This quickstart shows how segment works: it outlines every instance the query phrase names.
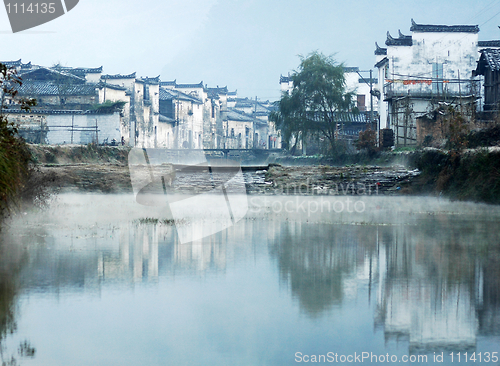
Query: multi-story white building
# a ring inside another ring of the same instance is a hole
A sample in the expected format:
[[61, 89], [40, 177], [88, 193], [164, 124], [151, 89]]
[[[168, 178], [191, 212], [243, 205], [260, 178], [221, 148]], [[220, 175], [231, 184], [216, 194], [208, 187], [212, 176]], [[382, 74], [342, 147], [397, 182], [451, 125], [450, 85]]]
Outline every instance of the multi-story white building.
[[434, 109], [440, 101], [455, 105], [470, 106], [474, 104], [479, 88], [478, 84], [472, 80], [472, 73], [476, 68], [476, 62], [479, 56], [478, 49], [490, 46], [490, 42], [499, 43], [496, 41], [478, 42], [479, 27], [475, 25], [428, 25], [418, 24], [412, 20], [411, 35], [405, 35], [399, 32], [397, 39], [387, 32], [386, 48], [381, 48], [376, 44], [375, 56], [378, 73], [380, 97], [379, 102], [380, 128], [390, 128], [394, 131], [396, 145], [415, 145], [417, 140], [416, 135], [416, 118]]

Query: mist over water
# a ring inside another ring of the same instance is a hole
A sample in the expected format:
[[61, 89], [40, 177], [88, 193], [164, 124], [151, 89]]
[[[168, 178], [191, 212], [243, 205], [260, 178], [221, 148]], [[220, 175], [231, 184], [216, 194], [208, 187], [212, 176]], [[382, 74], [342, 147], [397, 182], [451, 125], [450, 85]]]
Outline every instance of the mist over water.
[[[288, 365], [296, 363], [296, 352], [306, 355], [349, 354], [366, 352], [402, 356], [415, 354], [428, 355], [428, 364], [433, 364], [432, 355], [444, 352], [444, 364], [452, 364], [449, 352], [497, 352], [500, 338], [500, 239], [497, 228], [500, 221], [500, 209], [494, 206], [418, 197], [363, 197], [248, 196], [248, 213], [242, 220], [218, 233], [188, 244], [180, 244], [168, 207], [150, 207], [137, 204], [133, 195], [64, 194], [57, 197], [46, 211], [22, 213], [12, 218], [1, 235], [0, 253], [1, 329], [4, 357], [13, 354], [25, 365], [87, 365], [91, 364], [148, 365], [176, 364], [181, 365]], [[34, 357], [19, 357], [17, 347], [25, 339], [37, 350]], [[215, 219], [196, 213], [183, 219], [192, 224]]]

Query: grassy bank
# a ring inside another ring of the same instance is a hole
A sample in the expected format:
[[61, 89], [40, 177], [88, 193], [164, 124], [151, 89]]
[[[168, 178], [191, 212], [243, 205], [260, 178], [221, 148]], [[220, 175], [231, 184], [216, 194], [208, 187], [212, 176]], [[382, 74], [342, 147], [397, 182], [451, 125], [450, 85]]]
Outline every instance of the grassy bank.
[[84, 163], [88, 164], [95, 163], [104, 163], [121, 164], [126, 165], [130, 147], [97, 146], [92, 144], [88, 145], [28, 145], [31, 156], [34, 163], [43, 165], [52, 164], [79, 164]]
[[[415, 194], [434, 194], [456, 199], [500, 204], [500, 147], [484, 147], [471, 150], [451, 151], [430, 148], [378, 153], [371, 157], [361, 153], [352, 155], [348, 161], [349, 166], [368, 166], [387, 167], [379, 170], [397, 171], [398, 167], [404, 166], [410, 169], [418, 168], [421, 172], [420, 177], [413, 179], [408, 189], [404, 189], [404, 193]], [[127, 159], [130, 148], [125, 147], [73, 146], [28, 145], [32, 159], [40, 166], [44, 182], [39, 183], [43, 186], [47, 182], [58, 187], [70, 187], [85, 191], [98, 191], [107, 193], [131, 191], [130, 180], [128, 172]], [[339, 165], [327, 158], [318, 156], [302, 157], [288, 157], [279, 158], [281, 164], [298, 166], [319, 165], [333, 166]]]
[[446, 151], [434, 149], [424, 149], [415, 159], [416, 166], [422, 173], [419, 179], [419, 184], [415, 187], [421, 192], [431, 192], [443, 195], [452, 199], [469, 200], [496, 204], [500, 204], [500, 148], [491, 147], [471, 150], [457, 151]]
[[31, 156], [26, 144], [15, 135], [17, 131], [15, 126], [7, 121], [3, 116], [0, 116], [0, 215], [4, 215], [14, 203], [18, 202], [20, 197], [24, 195], [31, 173], [30, 164]]

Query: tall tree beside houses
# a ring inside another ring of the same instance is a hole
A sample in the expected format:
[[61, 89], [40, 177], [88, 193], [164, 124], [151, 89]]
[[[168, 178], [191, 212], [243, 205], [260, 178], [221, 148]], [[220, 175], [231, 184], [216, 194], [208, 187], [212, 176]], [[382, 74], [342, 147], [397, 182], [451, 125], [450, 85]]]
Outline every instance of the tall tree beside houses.
[[270, 115], [271, 121], [275, 121], [282, 131], [285, 141], [297, 145], [298, 141], [305, 142], [308, 135], [317, 134], [326, 140], [330, 149], [334, 150], [340, 126], [346, 120], [345, 115], [352, 113], [354, 105], [353, 100], [354, 92], [347, 92], [343, 65], [338, 63], [330, 56], [326, 56], [315, 51], [306, 57], [301, 57], [301, 62], [298, 70], [292, 74], [293, 88], [290, 93], [284, 92], [280, 100], [277, 104], [278, 110]]

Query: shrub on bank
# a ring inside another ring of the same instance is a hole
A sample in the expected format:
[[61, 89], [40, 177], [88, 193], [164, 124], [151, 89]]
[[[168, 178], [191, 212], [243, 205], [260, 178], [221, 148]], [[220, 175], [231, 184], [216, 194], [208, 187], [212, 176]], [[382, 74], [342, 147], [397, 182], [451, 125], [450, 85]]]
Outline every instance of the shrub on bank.
[[0, 91], [1, 95], [0, 116], [0, 215], [4, 214], [12, 202], [24, 192], [26, 193], [25, 187], [32, 171], [30, 168], [31, 155], [24, 140], [18, 136], [17, 126], [13, 123], [8, 121], [2, 112], [6, 108], [4, 104], [8, 98], [11, 104], [18, 104], [21, 110], [29, 110], [32, 106], [36, 105], [36, 100], [29, 98], [17, 98], [18, 91], [18, 87], [22, 85], [22, 81], [14, 68], [10, 68], [0, 62]]
[[0, 212], [4, 213], [8, 206], [12, 202], [18, 197], [29, 177], [30, 171], [30, 154], [24, 141], [16, 136], [17, 132], [16, 126], [9, 122], [4, 116], [0, 116]]
[[473, 151], [460, 152], [456, 151], [445, 152], [437, 149], [426, 149], [419, 154], [416, 164], [418, 168], [422, 173], [419, 179], [421, 183], [417, 186], [423, 191], [428, 190], [456, 199], [477, 201], [498, 204], [500, 203], [500, 151], [490, 151], [486, 148]]

